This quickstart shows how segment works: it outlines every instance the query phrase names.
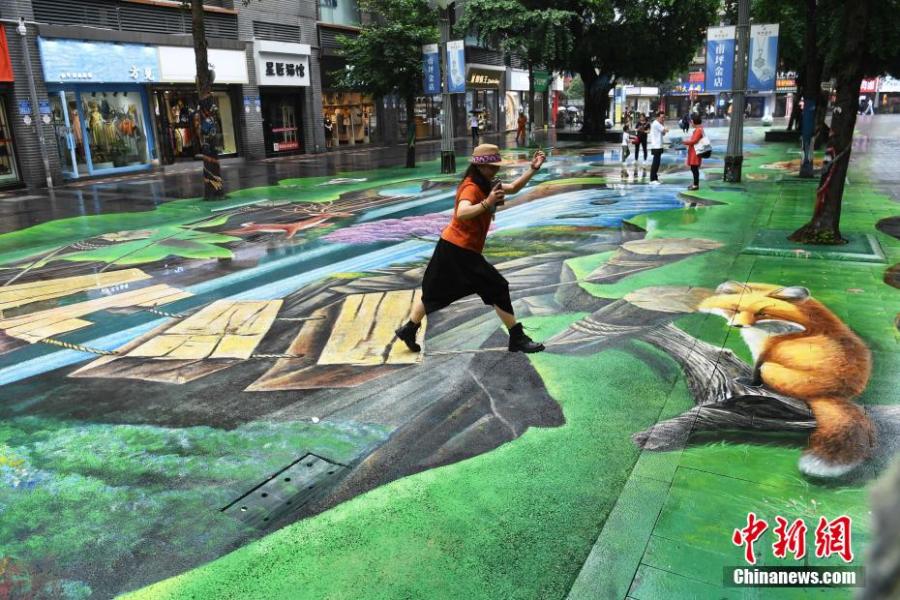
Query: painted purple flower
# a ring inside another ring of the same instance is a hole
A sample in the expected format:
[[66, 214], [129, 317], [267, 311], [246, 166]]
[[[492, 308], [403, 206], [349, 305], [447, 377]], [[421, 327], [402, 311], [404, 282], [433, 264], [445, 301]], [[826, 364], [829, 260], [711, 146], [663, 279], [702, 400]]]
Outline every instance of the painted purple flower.
[[449, 223], [450, 218], [448, 214], [432, 213], [427, 215], [413, 216], [396, 219], [386, 219], [354, 225], [349, 227], [339, 229], [324, 236], [325, 240], [338, 243], [361, 244], [386, 241], [401, 241], [414, 237], [438, 237], [445, 226]]

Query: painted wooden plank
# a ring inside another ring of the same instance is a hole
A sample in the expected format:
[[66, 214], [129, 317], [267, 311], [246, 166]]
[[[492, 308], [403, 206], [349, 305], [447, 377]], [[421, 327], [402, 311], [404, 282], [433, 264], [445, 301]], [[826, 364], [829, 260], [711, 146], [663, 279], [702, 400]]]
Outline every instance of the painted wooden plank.
[[7, 334], [27, 342], [35, 343], [49, 337], [54, 337], [61, 334], [77, 330], [91, 325], [93, 323], [79, 319], [66, 319], [60, 321], [43, 324], [35, 328], [13, 334], [8, 332]]
[[[139, 306], [146, 302], [155, 305], [172, 301], [190, 294], [164, 284], [159, 284], [148, 287], [65, 306], [36, 312], [0, 321], [0, 328], [6, 335], [32, 341], [44, 331], [54, 331], [56, 335], [84, 327], [87, 322], [80, 320], [81, 317], [101, 310]], [[64, 329], [59, 323], [68, 322], [72, 329]]]
[[139, 269], [134, 268], [95, 274], [36, 281], [18, 284], [14, 284], [0, 288], [0, 311], [9, 309], [44, 300], [48, 300], [66, 296], [93, 289], [98, 289], [148, 279], [152, 277]]
[[[345, 364], [364, 366], [373, 366], [385, 364], [411, 364], [420, 361], [420, 354], [409, 352], [401, 342], [403, 349], [395, 348], [395, 331], [407, 318], [413, 301], [419, 297], [419, 292], [411, 290], [397, 290], [384, 293], [353, 294], [347, 297], [336, 320], [330, 337], [319, 357], [318, 365]], [[424, 335], [424, 326], [420, 331], [420, 335]]]
[[175, 360], [198, 360], [206, 358], [248, 359], [271, 327], [282, 304], [282, 300], [237, 302], [220, 300], [214, 302], [170, 328], [161, 334], [130, 351], [126, 356]]

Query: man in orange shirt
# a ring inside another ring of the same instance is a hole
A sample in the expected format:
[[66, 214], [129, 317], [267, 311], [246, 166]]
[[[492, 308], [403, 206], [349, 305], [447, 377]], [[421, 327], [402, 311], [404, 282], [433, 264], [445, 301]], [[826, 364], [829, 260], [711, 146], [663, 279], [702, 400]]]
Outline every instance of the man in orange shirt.
[[408, 322], [396, 331], [396, 335], [414, 352], [422, 350], [416, 340], [416, 334], [424, 316], [447, 306], [468, 295], [477, 294], [486, 305], [492, 306], [509, 331], [509, 351], [530, 353], [543, 351], [545, 346], [530, 339], [515, 318], [507, 280], [484, 258], [482, 251], [491, 222], [498, 206], [504, 203], [506, 193], [514, 194], [521, 190], [544, 163], [546, 157], [542, 151], [535, 152], [529, 169], [511, 184], [504, 184], [494, 180], [503, 161], [497, 146], [483, 143], [475, 148], [470, 164], [457, 190], [454, 213], [450, 223], [443, 231], [423, 277], [422, 299], [413, 306]]

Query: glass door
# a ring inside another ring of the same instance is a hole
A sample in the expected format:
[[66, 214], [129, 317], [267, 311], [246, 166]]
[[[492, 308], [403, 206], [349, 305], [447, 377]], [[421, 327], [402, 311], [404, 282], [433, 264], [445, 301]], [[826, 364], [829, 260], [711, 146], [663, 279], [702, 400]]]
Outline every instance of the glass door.
[[69, 178], [75, 178], [87, 173], [87, 168], [83, 140], [83, 130], [81, 126], [81, 121], [74, 93], [70, 92], [50, 92], [49, 97], [51, 103], [52, 123], [56, 138], [60, 164], [64, 177]]

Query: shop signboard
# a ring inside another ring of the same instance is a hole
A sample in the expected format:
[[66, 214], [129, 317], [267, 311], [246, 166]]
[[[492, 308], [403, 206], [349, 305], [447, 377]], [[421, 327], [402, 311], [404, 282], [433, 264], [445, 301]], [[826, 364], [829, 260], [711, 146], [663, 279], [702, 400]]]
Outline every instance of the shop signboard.
[[[38, 42], [45, 81], [56, 83], [150, 83], [159, 81], [160, 66], [156, 47], [151, 46], [65, 39], [50, 39], [39, 37]], [[194, 55], [191, 50], [191, 62]]]
[[863, 79], [860, 86], [860, 93], [875, 93], [878, 87], [878, 78], [873, 78], [871, 79]]
[[507, 82], [506, 89], [509, 91], [529, 91], [529, 80], [528, 71], [517, 69], [510, 69], [512, 68], [506, 70], [507, 78]]
[[[181, 47], [161, 46], [152, 48], [158, 55], [160, 76], [159, 81], [169, 83], [194, 83], [196, 79], [196, 66], [193, 48], [189, 47]], [[245, 54], [243, 51], [235, 50], [208, 49], [208, 62], [210, 69], [215, 72], [215, 84], [248, 84], [249, 80]]]
[[429, 44], [422, 47], [423, 57], [424, 91], [425, 95], [435, 95], [441, 93], [440, 74], [440, 58], [438, 44]]
[[468, 86], [473, 89], [499, 89], [504, 72], [475, 67], [469, 67], [465, 81]]
[[733, 70], [735, 51], [735, 33], [736, 29], [733, 25], [724, 27], [712, 27], [708, 29], [707, 42], [707, 52], [705, 86], [707, 92], [711, 93], [715, 92], [730, 91], [732, 87]]
[[897, 79], [889, 75], [879, 78], [878, 91], [886, 93], [895, 93], [900, 92], [900, 79]]
[[8, 51], [7, 41], [4, 27], [0, 27], [0, 82], [10, 82], [14, 80], [14, 77], [10, 57]]
[[[304, 44], [289, 43], [268, 41], [255, 41], [254, 46], [257, 84], [261, 86], [307, 86], [311, 85], [309, 69], [309, 56], [311, 52], [311, 46]], [[218, 70], [216, 80], [220, 81]]]
[[536, 70], [532, 72], [533, 85], [536, 92], [544, 92], [548, 90], [550, 83], [551, 77], [549, 72]]
[[774, 24], [751, 25], [750, 40], [750, 50], [747, 86], [749, 90], [761, 91], [775, 91], [777, 63], [779, 24]]
[[[465, 51], [464, 40], [447, 41], [447, 69], [448, 89], [449, 93], [464, 93], [466, 90], [466, 80]], [[499, 83], [496, 87], [499, 87]]]
[[797, 93], [797, 73], [793, 71], [787, 71], [785, 72], [778, 72], [776, 75], [775, 91], [779, 93]]

